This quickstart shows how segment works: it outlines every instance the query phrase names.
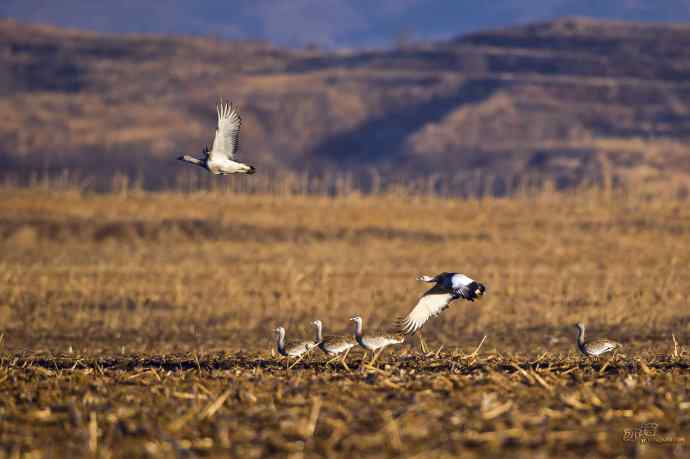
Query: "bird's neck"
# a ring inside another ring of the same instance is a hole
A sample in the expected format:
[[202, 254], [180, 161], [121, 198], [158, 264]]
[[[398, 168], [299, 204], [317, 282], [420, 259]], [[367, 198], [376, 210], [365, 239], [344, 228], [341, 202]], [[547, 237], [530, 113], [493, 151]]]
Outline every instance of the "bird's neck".
[[362, 336], [362, 322], [358, 321], [356, 321], [355, 324], [355, 337], [358, 339], [356, 340], [360, 340]]
[[279, 334], [277, 340], [277, 349], [280, 354], [282, 354], [284, 353], [285, 341], [285, 335], [283, 334]]
[[181, 159], [189, 163], [201, 166], [203, 166], [207, 163], [205, 158], [201, 159], [193, 157], [189, 155], [184, 155]]
[[317, 343], [322, 341], [322, 326], [320, 325], [316, 325], [315, 340]]
[[578, 328], [577, 337], [577, 343], [578, 347], [582, 350], [584, 347], [584, 329], [582, 328]]

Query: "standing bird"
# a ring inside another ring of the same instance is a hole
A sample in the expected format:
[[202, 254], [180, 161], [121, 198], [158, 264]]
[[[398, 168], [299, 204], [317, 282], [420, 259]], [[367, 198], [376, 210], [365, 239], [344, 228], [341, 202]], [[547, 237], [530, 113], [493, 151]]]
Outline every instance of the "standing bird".
[[346, 359], [350, 351], [356, 344], [356, 342], [352, 336], [344, 335], [332, 335], [322, 336], [322, 322], [319, 320], [315, 320], [311, 323], [315, 326], [316, 331], [315, 340], [320, 349], [329, 356], [334, 357], [326, 363], [328, 364], [339, 357], [338, 356], [342, 354], [340, 360], [344, 367], [349, 371], [349, 369], [346, 363]]
[[293, 366], [303, 358], [312, 348], [316, 346], [316, 343], [307, 340], [303, 341], [297, 341], [285, 342], [285, 330], [283, 326], [275, 328], [275, 332], [277, 340], [277, 352], [286, 357], [296, 357], [299, 359], [291, 365]]
[[[368, 364], [372, 366], [380, 354], [387, 346], [395, 344], [402, 344], [404, 341], [404, 336], [398, 333], [388, 333], [378, 331], [364, 335], [362, 330], [363, 326], [363, 320], [360, 316], [356, 315], [349, 319], [355, 323], [355, 338], [358, 344], [367, 351], [372, 351], [372, 358]], [[378, 351], [375, 355], [375, 351]]]
[[239, 136], [241, 124], [241, 119], [238, 107], [229, 103], [220, 101], [217, 105], [218, 124], [211, 150], [206, 146], [203, 150], [204, 157], [200, 159], [186, 155], [178, 157], [178, 160], [184, 161], [201, 167], [216, 175], [225, 175], [237, 173], [242, 174], [255, 174], [255, 167], [234, 160], [234, 157], [239, 147]]
[[[428, 283], [434, 282], [434, 286], [422, 295], [415, 306], [405, 318], [399, 319], [398, 326], [399, 332], [410, 336], [420, 330], [429, 319], [438, 315], [449, 306], [449, 303], [460, 298], [470, 301], [480, 298], [486, 291], [486, 287], [481, 283], [474, 280], [463, 274], [443, 272], [435, 276], [420, 276], [416, 279]], [[422, 347], [425, 347], [422, 340]]]
[[622, 344], [605, 338], [600, 338], [588, 341], [584, 341], [585, 329], [585, 325], [582, 323], [578, 323], [574, 326], [577, 328], [577, 346], [581, 353], [589, 357], [597, 357], [603, 354], [622, 348]]

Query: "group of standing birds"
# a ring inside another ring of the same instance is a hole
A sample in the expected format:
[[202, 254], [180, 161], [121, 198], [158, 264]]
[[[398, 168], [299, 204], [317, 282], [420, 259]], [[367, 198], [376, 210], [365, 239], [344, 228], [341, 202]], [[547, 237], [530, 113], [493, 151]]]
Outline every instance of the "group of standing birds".
[[[281, 327], [276, 328], [277, 350], [281, 355], [289, 357], [301, 357], [316, 347], [335, 359], [341, 356], [342, 363], [346, 366], [345, 359], [352, 348], [358, 345], [368, 352], [372, 352], [372, 363], [385, 347], [403, 343], [406, 337], [417, 333], [429, 319], [438, 315], [447, 308], [452, 301], [459, 299], [473, 301], [483, 296], [486, 291], [485, 285], [463, 274], [446, 272], [433, 276], [420, 276], [417, 280], [435, 284], [424, 293], [406, 317], [402, 318], [396, 323], [394, 333], [378, 332], [363, 333], [363, 319], [359, 316], [353, 316], [350, 320], [354, 321], [354, 335], [322, 335], [323, 325], [319, 319], [312, 322], [316, 330], [315, 341], [285, 342], [285, 329]], [[211, 148], [203, 147], [201, 158], [184, 155], [177, 158], [182, 161], [201, 167], [216, 175], [243, 174], [255, 174], [255, 167], [239, 161], [236, 157], [239, 147], [239, 136], [242, 122], [238, 107], [232, 103], [219, 101], [217, 108], [218, 123]], [[619, 343], [606, 339], [584, 340], [585, 325], [578, 322], [577, 347], [586, 356], [595, 357], [622, 348]]]
[[357, 344], [366, 351], [373, 353], [369, 364], [373, 364], [380, 353], [388, 346], [403, 343], [405, 339], [402, 333], [376, 331], [363, 334], [363, 320], [360, 316], [356, 315], [349, 319], [354, 322], [354, 334], [323, 335], [323, 325], [320, 320], [316, 320], [311, 323], [315, 328], [315, 336], [313, 341], [308, 340], [289, 343], [285, 343], [285, 329], [281, 327], [276, 328], [277, 346], [278, 353], [284, 356], [300, 358], [316, 347], [331, 358], [327, 363], [339, 359], [343, 366], [348, 369], [346, 360], [349, 353]]
[[323, 336], [323, 324], [319, 319], [312, 322], [316, 330], [314, 341], [308, 340], [285, 343], [285, 329], [281, 327], [276, 328], [277, 346], [278, 353], [284, 356], [300, 358], [317, 346], [326, 354], [334, 357], [329, 362], [340, 357], [342, 365], [347, 366], [345, 359], [352, 348], [358, 345], [367, 352], [373, 353], [368, 363], [373, 364], [384, 349], [389, 346], [404, 343], [407, 336], [412, 335], [419, 331], [429, 319], [438, 315], [449, 306], [450, 302], [461, 298], [470, 301], [480, 298], [486, 291], [485, 285], [462, 274], [445, 272], [434, 276], [419, 276], [418, 280], [435, 284], [424, 293], [406, 317], [400, 319], [394, 324], [393, 331], [363, 331], [363, 320], [358, 314], [349, 319], [354, 322], [353, 334], [333, 335]]

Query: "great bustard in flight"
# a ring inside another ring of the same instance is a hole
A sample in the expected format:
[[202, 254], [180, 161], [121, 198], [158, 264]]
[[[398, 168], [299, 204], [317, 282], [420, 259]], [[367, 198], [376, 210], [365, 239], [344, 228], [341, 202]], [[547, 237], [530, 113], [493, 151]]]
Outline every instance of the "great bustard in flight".
[[235, 160], [235, 155], [239, 147], [239, 137], [241, 125], [241, 119], [238, 107], [230, 103], [219, 101], [217, 105], [218, 124], [212, 146], [210, 150], [206, 146], [203, 150], [203, 158], [197, 158], [187, 155], [178, 157], [178, 160], [184, 161], [201, 167], [216, 175], [241, 174], [254, 174], [256, 169], [252, 166]]
[[275, 329], [275, 332], [277, 340], [276, 347], [278, 353], [286, 357], [296, 357], [299, 359], [291, 365], [293, 366], [300, 360], [312, 349], [318, 344], [310, 340], [296, 341], [285, 342], [285, 335], [286, 333], [284, 327], [280, 326]]
[[398, 333], [390, 333], [378, 331], [371, 332], [364, 335], [363, 332], [363, 320], [360, 316], [356, 315], [350, 319], [355, 323], [354, 333], [356, 342], [364, 349], [372, 353], [372, 357], [368, 364], [372, 366], [380, 354], [388, 345], [401, 344], [404, 342], [404, 336]]
[[345, 368], [349, 371], [349, 367], [347, 366], [346, 359], [351, 349], [357, 344], [352, 335], [322, 335], [323, 326], [321, 320], [315, 320], [311, 323], [315, 326], [315, 340], [320, 349], [329, 356], [334, 357], [326, 363], [328, 364], [335, 360], [340, 356], [340, 361]]
[[[478, 282], [463, 274], [444, 272], [434, 276], [421, 275], [416, 280], [434, 284], [435, 285], [424, 293], [410, 312], [405, 318], [399, 319], [398, 326], [400, 332], [406, 335], [411, 335], [420, 330], [429, 319], [438, 315], [449, 306], [450, 302], [462, 298], [469, 301], [473, 301], [484, 295], [486, 288], [482, 283]], [[423, 351], [425, 351], [425, 347], [421, 339]]]
[[603, 354], [622, 348], [622, 344], [605, 338], [600, 338], [587, 341], [584, 340], [585, 330], [585, 325], [582, 323], [576, 323], [577, 333], [577, 345], [582, 354], [589, 357], [597, 357]]

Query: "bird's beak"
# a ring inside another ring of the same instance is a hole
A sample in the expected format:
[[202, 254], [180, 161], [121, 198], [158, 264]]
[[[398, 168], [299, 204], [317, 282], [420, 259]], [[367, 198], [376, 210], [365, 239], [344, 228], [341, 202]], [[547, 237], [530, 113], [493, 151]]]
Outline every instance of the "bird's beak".
[[478, 289], [476, 289], [475, 292], [476, 295], [480, 297], [483, 296], [484, 292], [482, 290]]

